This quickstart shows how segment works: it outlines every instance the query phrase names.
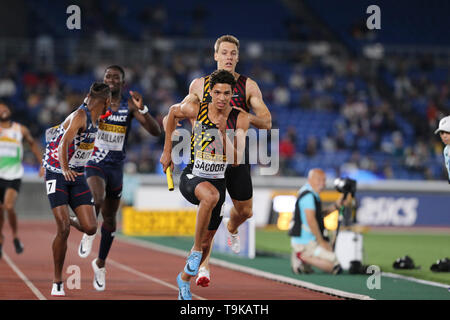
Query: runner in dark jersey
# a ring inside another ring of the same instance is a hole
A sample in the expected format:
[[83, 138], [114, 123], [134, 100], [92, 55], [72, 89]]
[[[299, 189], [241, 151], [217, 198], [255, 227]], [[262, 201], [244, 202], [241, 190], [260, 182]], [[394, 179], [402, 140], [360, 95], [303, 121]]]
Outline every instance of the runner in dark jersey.
[[[213, 238], [222, 220], [223, 205], [225, 200], [225, 173], [228, 163], [237, 164], [242, 157], [245, 141], [245, 137], [249, 124], [248, 117], [238, 110], [231, 107], [229, 103], [235, 83], [233, 75], [225, 70], [217, 70], [211, 76], [211, 101], [199, 103], [198, 99], [193, 95], [188, 95], [182, 103], [171, 107], [167, 118], [166, 135], [164, 150], [160, 161], [165, 172], [168, 167], [173, 167], [172, 158], [172, 135], [175, 131], [176, 119], [182, 119], [186, 118], [195, 121], [191, 138], [191, 161], [184, 170], [180, 178], [180, 191], [187, 200], [198, 205], [194, 243], [183, 271], [176, 277], [179, 290], [178, 300], [190, 300], [192, 296], [190, 290], [190, 280], [197, 275], [200, 264], [206, 257], [210, 250]], [[227, 137], [226, 128], [229, 123], [234, 123], [236, 135], [237, 146]]]
[[[65, 296], [62, 279], [62, 273], [67, 246], [67, 241], [70, 231], [70, 225], [90, 235], [96, 232], [97, 224], [93, 204], [93, 199], [84, 175], [84, 168], [94, 149], [94, 143], [97, 132], [99, 118], [105, 111], [111, 100], [111, 95], [109, 87], [102, 83], [94, 83], [91, 88], [86, 100], [79, 108], [68, 116], [55, 130], [52, 137], [47, 141], [43, 165], [46, 170], [46, 190], [57, 225], [57, 233], [53, 242], [54, 276], [51, 294], [57, 296]], [[77, 224], [73, 224], [70, 218], [68, 205], [72, 209], [77, 217]]]
[[[248, 117], [250, 124], [259, 129], [265, 129], [270, 130], [272, 126], [271, 114], [263, 100], [261, 92], [256, 82], [250, 78], [239, 74], [235, 71], [239, 58], [239, 41], [236, 37], [229, 35], [224, 35], [217, 39], [214, 46], [214, 58], [217, 63], [217, 69], [224, 69], [232, 73], [237, 81], [230, 104], [239, 110]], [[227, 190], [233, 202], [233, 206], [230, 212], [230, 219], [227, 226], [229, 232], [228, 243], [233, 251], [237, 253], [240, 251], [240, 243], [238, 233], [238, 227], [248, 219], [252, 217], [252, 208], [253, 204], [252, 199], [252, 184], [250, 166], [248, 162], [244, 162], [244, 164], [234, 167], [228, 167], [226, 173], [226, 182]], [[209, 91], [208, 76], [192, 80], [189, 90], [189, 94], [195, 95], [200, 102], [208, 101], [209, 97]], [[196, 283], [205, 287], [210, 283], [209, 258], [210, 252], [201, 266]], [[248, 161], [248, 146], [246, 146], [246, 155], [245, 160]]]
[[[116, 217], [122, 192], [123, 176], [123, 167], [126, 156], [126, 145], [133, 118], [137, 119], [140, 124], [152, 135], [159, 136], [161, 132], [158, 122], [148, 113], [148, 107], [144, 105], [142, 97], [139, 93], [130, 91], [130, 98], [123, 97], [123, 90], [125, 74], [121, 67], [113, 65], [107, 68], [104, 75], [104, 83], [109, 86], [112, 94], [112, 101], [108, 108], [108, 116], [99, 126], [93, 154], [86, 166], [86, 173], [87, 181], [94, 198], [96, 214], [102, 213], [103, 221], [101, 228], [101, 238], [98, 258], [94, 259], [91, 264], [94, 271], [94, 277], [93, 284], [96, 290], [101, 291], [105, 290], [105, 262], [113, 241], [116, 228]], [[84, 259], [90, 254], [95, 233], [91, 236], [84, 234], [79, 246], [78, 255]]]

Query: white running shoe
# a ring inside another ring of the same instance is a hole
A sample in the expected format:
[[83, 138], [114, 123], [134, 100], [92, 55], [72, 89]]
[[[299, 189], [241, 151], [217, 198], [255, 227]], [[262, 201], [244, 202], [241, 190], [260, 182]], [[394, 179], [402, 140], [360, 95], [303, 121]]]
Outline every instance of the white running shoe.
[[104, 291], [105, 289], [105, 279], [106, 271], [105, 267], [101, 268], [98, 267], [96, 261], [98, 259], [94, 259], [91, 264], [94, 272], [94, 277], [93, 284], [94, 288], [98, 291]]
[[228, 245], [234, 253], [238, 254], [240, 251], [240, 239], [238, 233], [234, 234], [231, 234], [229, 231], [228, 233]]
[[96, 234], [90, 236], [86, 234], [83, 234], [83, 236], [80, 242], [78, 250], [78, 254], [81, 258], [85, 258], [88, 257], [91, 251], [93, 242], [95, 238]]
[[196, 280], [196, 284], [197, 286], [208, 287], [210, 282], [210, 274], [209, 270], [204, 267], [200, 267], [199, 270], [198, 275]]
[[60, 283], [53, 283], [52, 288], [51, 295], [53, 296], [57, 296], [62, 297], [60, 296], [65, 296], [64, 287], [64, 283], [62, 282]]

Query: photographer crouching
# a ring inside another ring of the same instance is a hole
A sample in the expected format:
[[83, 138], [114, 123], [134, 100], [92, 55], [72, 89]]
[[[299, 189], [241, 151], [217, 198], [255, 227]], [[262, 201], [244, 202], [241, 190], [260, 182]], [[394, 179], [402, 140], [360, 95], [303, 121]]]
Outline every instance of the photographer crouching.
[[333, 274], [338, 274], [342, 272], [342, 269], [330, 243], [328, 238], [324, 236], [325, 227], [323, 218], [332, 212], [350, 204], [352, 198], [347, 196], [347, 192], [343, 193], [336, 202], [323, 209], [319, 195], [324, 190], [326, 183], [326, 175], [324, 171], [316, 168], [312, 169], [308, 172], [308, 182], [299, 189], [294, 213], [289, 230], [289, 236], [291, 236], [291, 245], [292, 249], [291, 258], [291, 266], [294, 273], [309, 273], [313, 272], [311, 266], [316, 267], [326, 272]]

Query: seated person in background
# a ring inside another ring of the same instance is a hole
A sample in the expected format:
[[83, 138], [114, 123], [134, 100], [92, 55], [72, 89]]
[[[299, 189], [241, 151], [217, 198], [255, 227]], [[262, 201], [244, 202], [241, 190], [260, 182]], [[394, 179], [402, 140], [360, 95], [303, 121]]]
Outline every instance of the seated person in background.
[[326, 175], [324, 171], [316, 168], [312, 169], [308, 172], [308, 182], [299, 190], [294, 213], [289, 232], [291, 239], [292, 254], [291, 255], [291, 266], [294, 273], [312, 273], [311, 265], [329, 273], [336, 274], [342, 273], [342, 269], [333, 250], [331, 245], [323, 234], [324, 228], [324, 217], [344, 205], [344, 197], [343, 193], [336, 202], [326, 208], [322, 209], [319, 193], [325, 188], [326, 180]]

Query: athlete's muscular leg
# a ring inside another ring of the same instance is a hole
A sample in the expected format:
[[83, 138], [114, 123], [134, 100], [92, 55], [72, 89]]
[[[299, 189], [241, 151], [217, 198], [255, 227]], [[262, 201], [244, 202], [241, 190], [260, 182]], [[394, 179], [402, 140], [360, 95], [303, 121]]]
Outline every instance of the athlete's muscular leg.
[[[232, 199], [234, 205], [230, 211], [230, 219], [228, 223], [227, 228], [230, 233], [234, 234], [238, 232], [238, 227], [244, 222], [248, 219], [252, 217], [252, 199], [244, 201], [240, 201]], [[201, 267], [205, 267], [205, 268], [210, 271], [209, 262], [211, 251], [212, 250], [210, 250], [201, 265]]]
[[8, 215], [8, 220], [12, 231], [13, 237], [13, 238], [17, 238], [18, 234], [18, 229], [17, 218], [15, 208], [16, 201], [17, 199], [18, 193], [15, 189], [11, 188], [8, 188], [5, 193], [4, 200], [4, 208], [6, 211]]
[[214, 241], [214, 239], [211, 239], [211, 243], [209, 247], [209, 249], [206, 253], [206, 257], [205, 255], [205, 251], [203, 254], [204, 254], [202, 257], [202, 262], [200, 266], [205, 268], [209, 271], [210, 269], [209, 264], [210, 256], [211, 254]]
[[[202, 243], [202, 258], [201, 263], [205, 263], [205, 262], [209, 265], [209, 257], [211, 253], [212, 249], [213, 239], [215, 234], [217, 230], [208, 230], [207, 233], [206, 233]], [[206, 258], [208, 261], [206, 262]]]
[[[207, 230], [208, 226], [211, 216], [213, 210], [220, 199], [220, 195], [218, 190], [209, 182], [202, 182], [196, 186], [195, 191], [195, 195], [200, 202], [198, 207], [196, 225], [193, 250], [196, 251], [203, 251], [203, 243], [207, 237], [209, 231]], [[192, 277], [183, 271], [181, 277], [183, 281], [189, 281]]]
[[80, 205], [74, 209], [74, 211], [78, 219], [82, 231], [88, 235], [93, 235], [96, 233], [97, 229], [97, 220], [95, 216], [94, 209], [92, 205]]
[[0, 201], [0, 246], [3, 242], [3, 238], [4, 240], [3, 233], [4, 218], [4, 214], [3, 205]]
[[113, 234], [116, 230], [116, 224], [117, 226], [116, 218], [117, 214], [120, 204], [120, 199], [106, 198], [103, 203], [101, 211], [103, 219], [102, 230], [102, 237], [100, 245], [99, 256], [96, 261], [99, 268], [103, 268], [105, 265], [105, 261], [110, 249], [114, 236]]
[[103, 223], [107, 228], [111, 230], [115, 230], [117, 225], [116, 218], [117, 214], [120, 204], [120, 199], [106, 198], [104, 202], [103, 201], [102, 211]]
[[103, 204], [105, 200], [106, 192], [106, 186], [105, 181], [103, 178], [94, 175], [87, 178], [87, 182], [88, 184], [94, 199], [94, 201], [95, 211], [97, 218], [102, 208]]
[[69, 209], [67, 205], [62, 205], [52, 209], [56, 222], [57, 228], [57, 232], [52, 245], [54, 264], [54, 282], [62, 282], [62, 272], [66, 253], [67, 249], [67, 239], [69, 235], [70, 231]]
[[238, 227], [248, 219], [252, 217], [253, 213], [252, 208], [253, 203], [251, 199], [243, 201], [239, 201], [232, 198], [233, 205], [234, 205], [230, 211], [230, 219], [227, 226], [229, 232], [233, 234], [238, 233]]

